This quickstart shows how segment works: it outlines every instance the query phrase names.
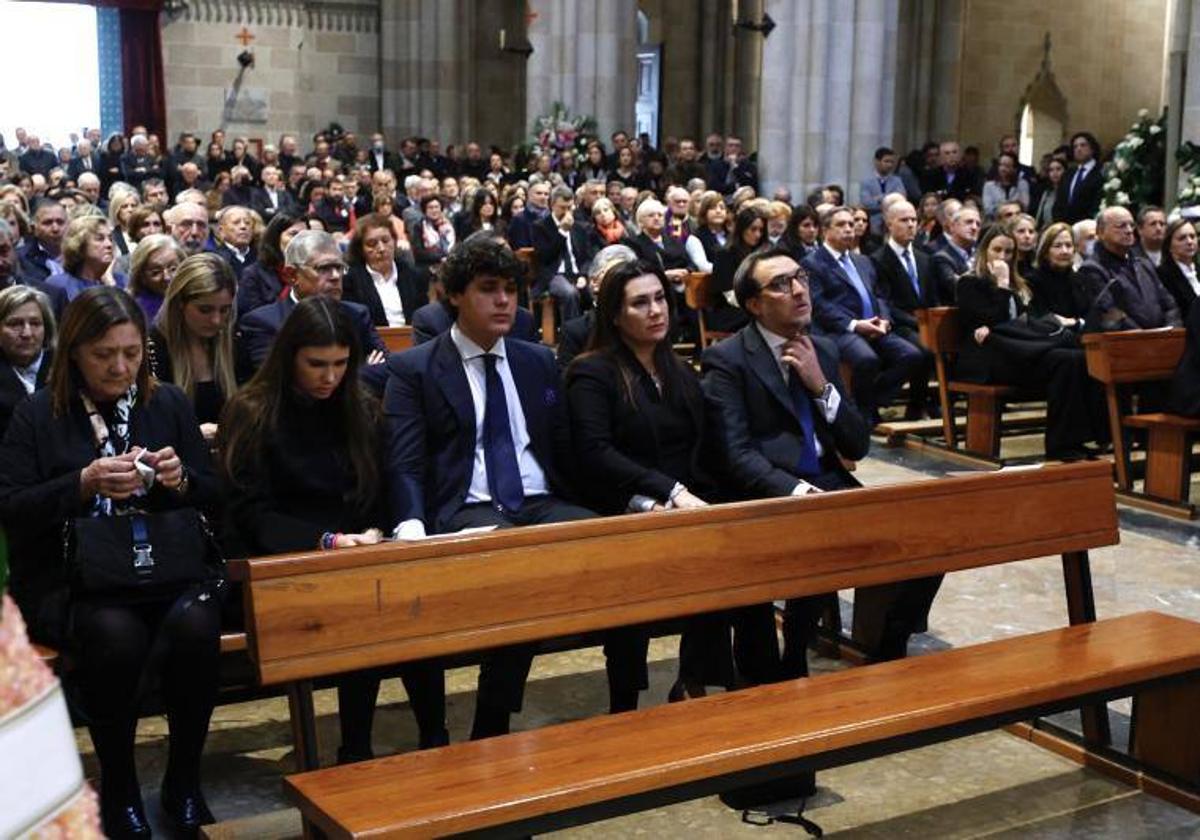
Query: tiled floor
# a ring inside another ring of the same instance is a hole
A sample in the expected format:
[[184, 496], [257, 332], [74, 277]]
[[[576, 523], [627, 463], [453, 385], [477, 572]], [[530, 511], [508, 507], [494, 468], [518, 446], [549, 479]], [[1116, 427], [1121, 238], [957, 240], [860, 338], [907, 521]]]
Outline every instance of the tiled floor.
[[[1200, 817], [1115, 782], [1005, 733], [998, 731], [820, 773], [820, 793], [805, 812], [832, 836], [850, 838], [1173, 838], [1200, 837]], [[1098, 613], [1102, 618], [1150, 608], [1200, 619], [1200, 526], [1122, 509], [1122, 545], [1091, 554]], [[919, 651], [1062, 626], [1066, 615], [1059, 559], [1053, 557], [959, 573], [947, 577], [933, 611], [929, 634], [914, 641]], [[286, 701], [272, 699], [217, 708], [203, 768], [210, 805], [222, 820], [281, 811], [286, 807], [279, 780], [292, 769]], [[517, 726], [525, 729], [604, 712], [607, 700], [602, 656], [597, 648], [539, 658]], [[795, 825], [750, 826], [712, 797], [561, 832], [569, 837], [805, 836]], [[869, 485], [925, 480], [959, 467], [926, 455], [879, 448], [859, 466], [858, 479]], [[376, 753], [412, 749], [416, 732], [398, 680], [386, 682], [376, 728]], [[140, 728], [138, 756], [147, 804], [157, 822], [155, 795], [165, 756], [165, 720], [147, 717]], [[448, 675], [449, 719], [452, 739], [464, 738], [473, 707], [474, 669], [461, 669]], [[644, 695], [643, 705], [662, 703], [675, 672], [676, 639], [666, 638], [652, 643], [651, 689]], [[337, 737], [334, 693], [324, 690], [317, 697], [323, 761], [330, 762]], [[87, 735], [81, 731], [78, 738], [90, 771], [96, 772]], [[268, 830], [251, 821], [242, 836], [263, 836]], [[815, 670], [840, 667], [839, 663], [815, 660]], [[1127, 714], [1127, 704], [1116, 703], [1113, 715]], [[271, 824], [294, 825], [282, 815]]]

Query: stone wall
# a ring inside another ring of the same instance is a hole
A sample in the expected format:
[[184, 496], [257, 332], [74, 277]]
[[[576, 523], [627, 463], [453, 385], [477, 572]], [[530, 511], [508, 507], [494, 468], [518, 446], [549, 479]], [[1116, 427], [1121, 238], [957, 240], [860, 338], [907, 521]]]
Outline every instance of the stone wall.
[[1022, 93], [1038, 71], [1042, 58], [1044, 33], [1051, 33], [1051, 62], [1058, 85], [1067, 100], [1067, 131], [1092, 130], [1107, 149], [1120, 139], [1143, 107], [1157, 114], [1162, 102], [1168, 0], [1056, 0], [966, 0], [963, 23], [961, 86], [958, 115], [959, 137], [964, 143], [978, 145], [987, 155], [993, 150], [1000, 135], [1017, 130]]
[[[370, 132], [380, 125], [378, 2], [340, 2], [194, 0], [180, 17], [163, 16], [163, 41], [169, 138], [184, 130], [198, 133], [205, 139], [214, 128], [223, 127], [230, 136], [245, 135], [273, 143], [285, 131], [307, 136], [334, 121], [353, 131]], [[241, 74], [241, 92], [233, 109], [226, 108], [225, 97], [240, 76], [237, 57], [245, 48], [254, 53], [255, 65]], [[254, 37], [246, 48], [236, 37], [244, 26]]]

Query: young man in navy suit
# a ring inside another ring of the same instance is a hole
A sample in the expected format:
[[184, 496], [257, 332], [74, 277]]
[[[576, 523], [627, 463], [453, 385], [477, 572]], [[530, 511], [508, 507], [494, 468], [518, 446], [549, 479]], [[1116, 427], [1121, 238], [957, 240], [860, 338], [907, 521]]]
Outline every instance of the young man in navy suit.
[[840, 356], [852, 368], [852, 389], [858, 407], [873, 425], [878, 423], [878, 406], [887, 404], [925, 363], [920, 349], [892, 332], [891, 315], [887, 300], [878, 293], [874, 267], [869, 258], [852, 252], [856, 242], [852, 210], [838, 206], [828, 211], [821, 217], [824, 243], [803, 259], [812, 287], [813, 319], [820, 330], [834, 341]]
[[[442, 279], [456, 318], [449, 331], [389, 359], [384, 405], [389, 437], [388, 475], [391, 508], [398, 538], [405, 539], [481, 526], [512, 527], [592, 518], [595, 514], [568, 501], [571, 449], [567, 414], [553, 353], [541, 345], [505, 339], [514, 324], [520, 263], [508, 246], [486, 238], [461, 242], [443, 264]], [[507, 733], [510, 713], [520, 710], [533, 647], [517, 645], [488, 653], [481, 667], [472, 739]]]

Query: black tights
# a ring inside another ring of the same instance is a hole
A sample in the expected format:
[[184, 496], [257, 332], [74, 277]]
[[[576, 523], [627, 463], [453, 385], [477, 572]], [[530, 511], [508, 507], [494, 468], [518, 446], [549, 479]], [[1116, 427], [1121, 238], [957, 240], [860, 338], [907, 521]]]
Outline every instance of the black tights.
[[[344, 675], [338, 682], [338, 704], [342, 743], [338, 755], [339, 763], [367, 760], [373, 757], [371, 738], [374, 716], [381, 678], [388, 669], [380, 668], [359, 671]], [[444, 669], [434, 661], [420, 661], [406, 665], [399, 671], [419, 729], [419, 749], [428, 749], [449, 744], [445, 721], [445, 700]]]
[[75, 674], [101, 769], [101, 800], [136, 802], [139, 790], [134, 759], [134, 741], [140, 702], [146, 680], [153, 677], [146, 668], [152, 647], [161, 634], [166, 646], [157, 668], [169, 722], [169, 753], [164, 783], [185, 791], [199, 786], [200, 759], [217, 691], [220, 625], [220, 610], [216, 601], [186, 596], [188, 605], [168, 617], [171, 602], [118, 606], [76, 605], [73, 631], [79, 666]]

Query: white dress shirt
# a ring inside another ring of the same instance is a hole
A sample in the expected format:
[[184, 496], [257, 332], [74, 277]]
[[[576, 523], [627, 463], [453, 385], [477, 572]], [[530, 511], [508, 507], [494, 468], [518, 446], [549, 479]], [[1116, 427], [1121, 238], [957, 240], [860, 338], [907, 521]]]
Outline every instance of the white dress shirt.
[[393, 260], [390, 274], [385, 276], [377, 272], [368, 265], [366, 267], [383, 307], [389, 327], [397, 327], [406, 325], [400, 293], [398, 287], [398, 271]]
[[[791, 366], [782, 361], [782, 352], [789, 339], [779, 335], [765, 328], [761, 322], [756, 322], [757, 329], [770, 350], [787, 388], [789, 376], [793, 375]], [[824, 395], [812, 398], [828, 424], [832, 424], [835, 420], [840, 404], [840, 395], [832, 384], [828, 384]], [[819, 489], [805, 481], [800, 480], [791, 495], [802, 495], [812, 492], [819, 492]], [[819, 439], [814, 435], [814, 441], [817, 457], [822, 457], [824, 453]]]
[[465, 500], [467, 504], [491, 501], [483, 445], [483, 427], [486, 404], [486, 375], [483, 357], [489, 351], [498, 357], [496, 369], [504, 388], [509, 417], [509, 423], [522, 480], [525, 496], [544, 495], [548, 493], [545, 475], [533, 452], [518, 391], [507, 362], [505, 340], [501, 337], [490, 351], [482, 349], [464, 334], [455, 323], [451, 329], [451, 337], [462, 359], [473, 402], [476, 428], [474, 462], [472, 477]]
[[1200, 279], [1198, 279], [1196, 269], [1193, 264], [1180, 262], [1176, 260], [1177, 265], [1193, 291], [1198, 296], [1200, 296]]
[[44, 358], [44, 352], [39, 352], [38, 356], [26, 367], [19, 367], [14, 364], [13, 369], [21, 383], [24, 387], [28, 394], [32, 394], [36, 391], [38, 374]]

